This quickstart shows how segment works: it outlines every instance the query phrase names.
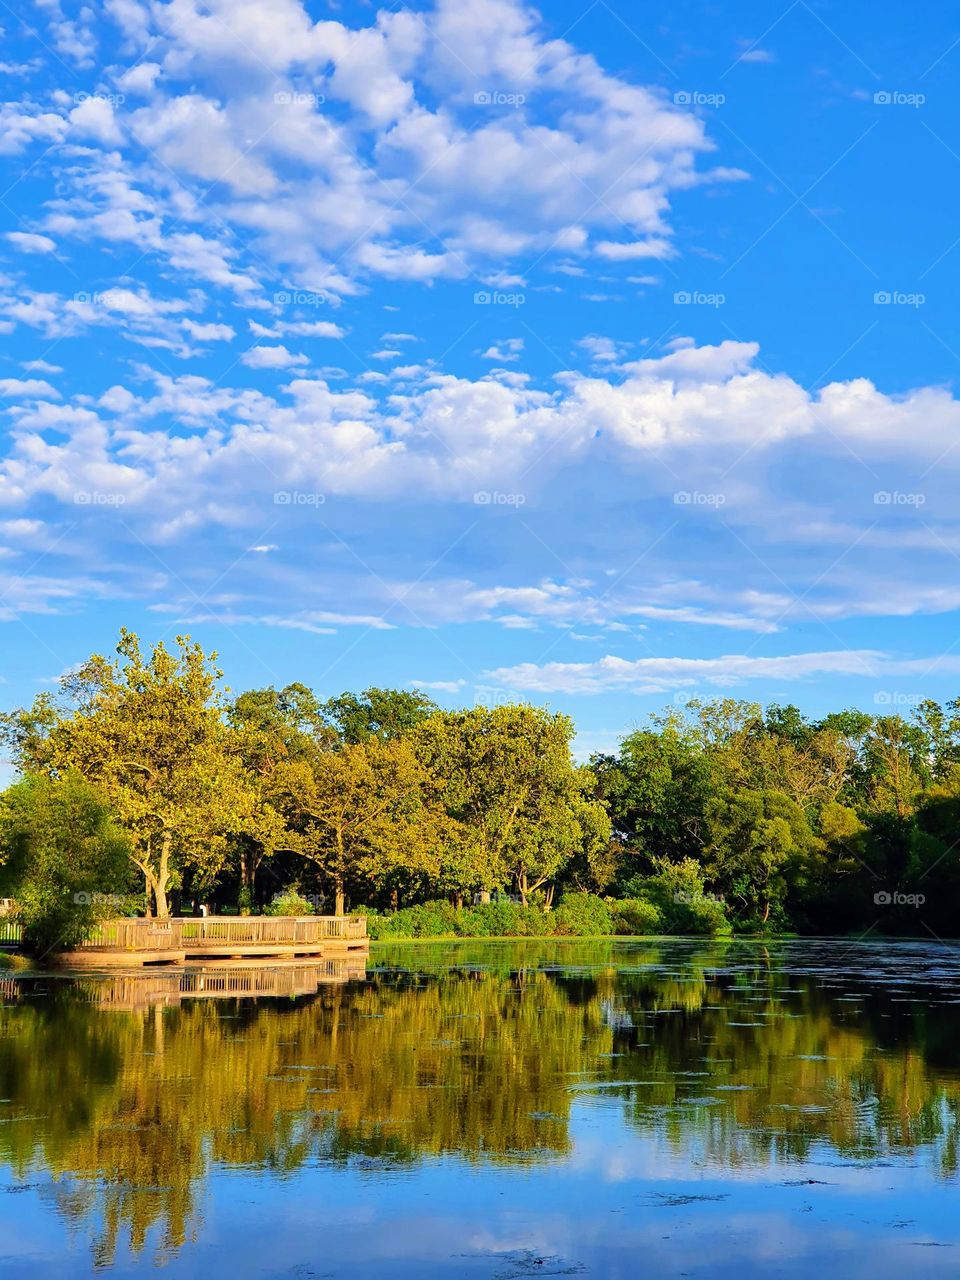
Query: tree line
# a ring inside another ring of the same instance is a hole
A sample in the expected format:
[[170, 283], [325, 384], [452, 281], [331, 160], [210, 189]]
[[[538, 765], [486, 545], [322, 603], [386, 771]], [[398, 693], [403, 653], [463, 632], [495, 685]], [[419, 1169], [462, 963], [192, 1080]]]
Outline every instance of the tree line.
[[52, 940], [81, 933], [95, 916], [141, 910], [161, 917], [206, 900], [259, 911], [295, 889], [297, 909], [396, 911], [443, 900], [456, 909], [508, 893], [532, 920], [563, 896], [594, 894], [614, 905], [613, 926], [622, 932], [845, 931], [870, 927], [919, 933], [949, 929], [958, 881], [957, 822], [960, 803], [960, 705], [923, 701], [907, 716], [846, 710], [813, 721], [793, 706], [768, 706], [727, 698], [672, 707], [625, 737], [618, 750], [578, 765], [570, 749], [575, 727], [568, 717], [523, 703], [445, 711], [420, 691], [371, 688], [322, 701], [303, 683], [231, 693], [215, 660], [187, 637], [145, 653], [136, 634], [123, 630], [114, 657], [93, 656], [29, 706], [0, 716], [0, 728], [21, 776], [0, 798], [0, 895], [14, 897]]

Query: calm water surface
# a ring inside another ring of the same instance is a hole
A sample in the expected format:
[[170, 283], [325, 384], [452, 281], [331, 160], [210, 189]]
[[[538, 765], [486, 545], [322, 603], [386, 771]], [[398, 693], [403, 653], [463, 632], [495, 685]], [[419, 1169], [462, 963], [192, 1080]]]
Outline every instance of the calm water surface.
[[169, 1277], [510, 1278], [532, 1276], [845, 1277], [957, 1276], [960, 1272], [960, 1185], [957, 1138], [960, 1103], [960, 951], [936, 945], [802, 942], [767, 944], [543, 942], [381, 946], [367, 962], [270, 970], [67, 978], [36, 974], [0, 979], [0, 1277], [33, 1278], [152, 1274], [159, 1265]]

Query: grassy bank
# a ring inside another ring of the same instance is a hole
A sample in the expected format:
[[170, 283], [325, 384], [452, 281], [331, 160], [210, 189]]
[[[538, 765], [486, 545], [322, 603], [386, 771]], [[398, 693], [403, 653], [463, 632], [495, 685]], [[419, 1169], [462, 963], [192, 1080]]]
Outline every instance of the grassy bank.
[[644, 899], [606, 899], [587, 893], [567, 893], [553, 910], [546, 910], [540, 905], [525, 905], [505, 900], [459, 908], [446, 901], [428, 902], [385, 914], [358, 908], [367, 918], [368, 935], [372, 941], [473, 938], [574, 938], [682, 936], [721, 936], [731, 932], [725, 914], [712, 899], [675, 897], [659, 901]]

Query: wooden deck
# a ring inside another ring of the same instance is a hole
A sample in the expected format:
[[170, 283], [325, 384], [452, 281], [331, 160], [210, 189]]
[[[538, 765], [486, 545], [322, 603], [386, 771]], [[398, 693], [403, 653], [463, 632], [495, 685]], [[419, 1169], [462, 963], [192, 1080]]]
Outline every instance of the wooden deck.
[[72, 968], [123, 967], [166, 964], [175, 965], [212, 957], [223, 960], [316, 957], [324, 959], [352, 954], [367, 955], [366, 917], [305, 917], [175, 917], [163, 920], [127, 919], [102, 922], [79, 948], [59, 954], [57, 962]]

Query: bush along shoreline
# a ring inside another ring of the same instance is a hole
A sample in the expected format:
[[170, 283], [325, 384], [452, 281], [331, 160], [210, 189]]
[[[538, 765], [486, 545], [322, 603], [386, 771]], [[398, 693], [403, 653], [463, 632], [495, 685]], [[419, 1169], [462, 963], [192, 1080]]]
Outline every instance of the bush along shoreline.
[[365, 915], [371, 941], [470, 938], [576, 937], [681, 935], [718, 937], [731, 935], [731, 929], [721, 905], [711, 895], [669, 890], [663, 884], [651, 884], [646, 891], [646, 896], [621, 899], [604, 898], [587, 892], [565, 893], [555, 908], [547, 911], [540, 905], [503, 900], [459, 908], [444, 900], [432, 901], [383, 914], [361, 907], [355, 913]]

